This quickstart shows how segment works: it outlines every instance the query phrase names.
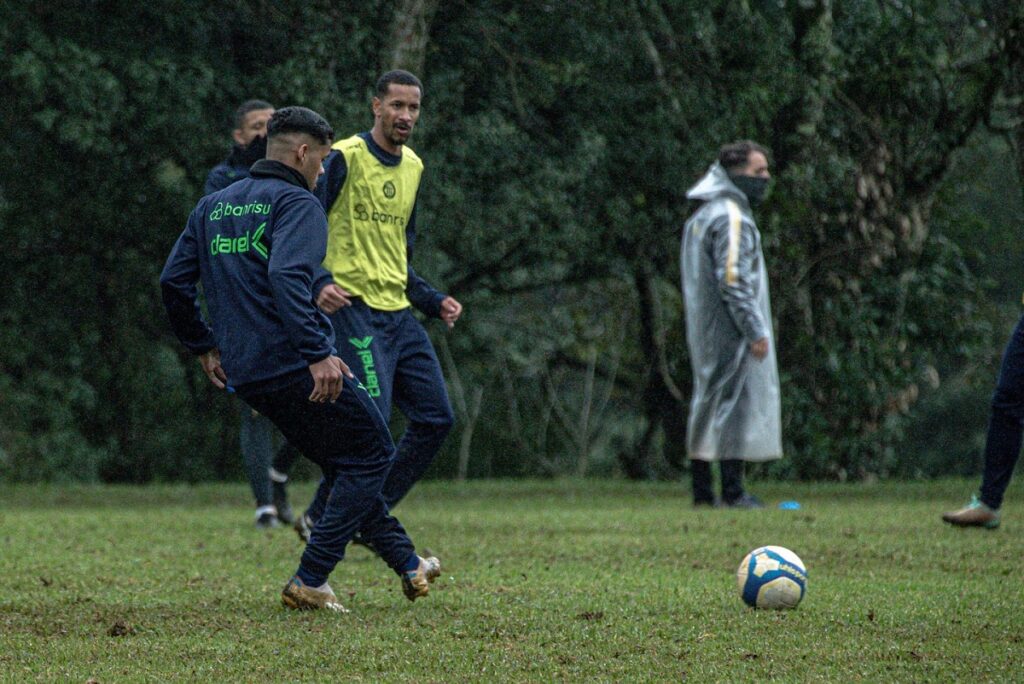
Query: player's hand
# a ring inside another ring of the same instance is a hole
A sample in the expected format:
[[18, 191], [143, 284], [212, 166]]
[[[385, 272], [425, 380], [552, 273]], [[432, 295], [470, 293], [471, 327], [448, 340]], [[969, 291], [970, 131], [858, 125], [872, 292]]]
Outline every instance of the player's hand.
[[312, 402], [322, 403], [326, 401], [335, 402], [342, 391], [343, 385], [343, 375], [352, 379], [353, 375], [348, 367], [339, 357], [330, 356], [318, 362], [309, 365], [309, 369], [314, 381], [314, 388], [309, 398]]
[[331, 314], [344, 307], [351, 305], [351, 294], [336, 284], [330, 283], [321, 289], [317, 296], [316, 303], [319, 308], [326, 314]]
[[759, 361], [764, 359], [767, 355], [769, 347], [768, 337], [764, 337], [751, 343], [749, 347], [751, 354]]
[[447, 296], [442, 301], [440, 305], [440, 317], [447, 325], [449, 329], [453, 328], [456, 322], [461, 315], [463, 308], [461, 304], [451, 296]]
[[226, 375], [221, 365], [219, 350], [215, 348], [199, 356], [199, 360], [202, 368], [211, 382], [215, 386], [219, 389], [225, 389], [227, 380]]

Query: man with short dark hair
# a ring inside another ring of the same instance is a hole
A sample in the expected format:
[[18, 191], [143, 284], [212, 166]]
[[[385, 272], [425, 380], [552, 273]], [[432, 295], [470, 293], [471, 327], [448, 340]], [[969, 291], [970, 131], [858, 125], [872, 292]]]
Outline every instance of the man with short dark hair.
[[[270, 421], [241, 402], [239, 408], [240, 429], [239, 442], [247, 475], [255, 500], [255, 526], [261, 529], [276, 527], [279, 521], [289, 525], [295, 521], [287, 496], [288, 474], [299, 452], [291, 445], [282, 439], [275, 457], [274, 446], [276, 430]], [[203, 194], [209, 194], [250, 176], [250, 167], [265, 156], [267, 147], [266, 134], [267, 123], [275, 111], [273, 105], [261, 99], [250, 99], [241, 104], [235, 112], [234, 121], [235, 127], [232, 133], [234, 144], [228, 158], [213, 168], [207, 178]]]
[[[424, 163], [406, 144], [419, 118], [423, 87], [416, 75], [398, 69], [380, 76], [372, 102], [374, 121], [372, 129], [336, 143], [317, 189], [330, 223], [327, 256], [313, 288], [322, 311], [328, 313], [338, 337], [338, 352], [371, 393], [385, 418], [389, 418], [393, 399], [408, 421], [398, 446], [395, 462], [382, 491], [390, 509], [395, 506], [429, 467], [454, 422], [441, 368], [426, 331], [410, 310], [412, 305], [428, 316], [441, 318], [451, 328], [463, 312], [459, 301], [434, 289], [415, 273], [410, 264], [417, 226], [417, 196]], [[305, 515], [297, 518], [296, 529], [304, 536], [304, 526], [319, 516], [318, 496]]]
[[250, 167], [265, 156], [266, 144], [266, 124], [275, 111], [273, 105], [261, 99], [251, 99], [242, 103], [235, 112], [232, 136], [234, 143], [228, 157], [212, 169], [208, 175], [204, 188], [204, 195], [224, 188], [234, 182], [248, 177]]
[[722, 505], [740, 508], [762, 508], [760, 500], [743, 490], [743, 462], [772, 460], [782, 456], [780, 392], [773, 340], [767, 276], [759, 233], [750, 211], [761, 202], [770, 176], [766, 149], [750, 140], [723, 145], [718, 158], [701, 180], [686, 193], [688, 198], [702, 203], [686, 224], [681, 247], [681, 266], [688, 346], [694, 377], [687, 443], [691, 466], [694, 506], [715, 505], [710, 463], [720, 462]]
[[[268, 123], [267, 157], [252, 166], [251, 177], [201, 199], [168, 258], [161, 277], [163, 300], [176, 335], [197, 356], [210, 381], [219, 388], [229, 387], [256, 411], [269, 418], [293, 445], [323, 469], [329, 492], [296, 572], [283, 590], [282, 601], [290, 608], [345, 610], [326, 581], [357, 530], [376, 547], [381, 558], [401, 576], [404, 592], [410, 600], [426, 595], [441, 566], [437, 558], [419, 558], [399, 521], [390, 515], [381, 492], [395, 450], [386, 423], [368, 394], [336, 354], [333, 331], [327, 317], [317, 309], [312, 290], [313, 278], [327, 250], [327, 220], [322, 208], [312, 193], [334, 134], [324, 118], [301, 106], [277, 110]], [[196, 284], [202, 280], [212, 327], [200, 315]]]

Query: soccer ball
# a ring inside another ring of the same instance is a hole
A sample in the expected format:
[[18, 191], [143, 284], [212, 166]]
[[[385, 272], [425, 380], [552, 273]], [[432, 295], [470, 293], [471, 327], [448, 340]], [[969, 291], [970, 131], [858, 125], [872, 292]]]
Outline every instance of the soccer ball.
[[806, 592], [807, 571], [801, 559], [790, 550], [779, 546], [763, 546], [753, 550], [745, 556], [738, 569], [737, 574], [738, 587], [743, 601], [751, 607], [763, 609], [792, 609], [797, 607]]

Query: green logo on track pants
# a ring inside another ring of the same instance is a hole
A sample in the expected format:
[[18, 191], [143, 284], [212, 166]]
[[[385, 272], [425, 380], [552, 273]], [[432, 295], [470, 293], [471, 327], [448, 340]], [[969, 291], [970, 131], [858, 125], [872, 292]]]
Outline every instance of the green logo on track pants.
[[367, 393], [372, 397], [379, 397], [381, 393], [379, 382], [375, 369], [375, 364], [370, 346], [373, 339], [372, 335], [362, 338], [349, 338], [349, 342], [356, 348], [356, 353], [362, 362], [365, 378], [364, 382]]

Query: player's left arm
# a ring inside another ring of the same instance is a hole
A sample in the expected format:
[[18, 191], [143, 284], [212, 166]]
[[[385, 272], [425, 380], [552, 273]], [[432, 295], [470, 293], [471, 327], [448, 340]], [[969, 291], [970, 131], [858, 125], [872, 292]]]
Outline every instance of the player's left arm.
[[214, 385], [220, 389], [225, 389], [227, 381], [226, 373], [221, 366], [220, 357], [211, 328], [203, 318], [198, 300], [197, 284], [200, 274], [196, 220], [197, 213], [194, 209], [186, 226], [168, 257], [160, 278], [162, 297], [172, 328], [176, 335], [191, 352], [197, 355], [203, 371]]
[[436, 289], [416, 273], [411, 264], [416, 235], [417, 199], [406, 227], [407, 259], [407, 278], [406, 295], [411, 303], [419, 310], [427, 316], [440, 318], [445, 321], [449, 328], [453, 327], [462, 312], [462, 305], [452, 297]]
[[273, 235], [267, 267], [267, 274], [276, 309], [294, 349], [307, 363], [314, 364], [336, 354], [332, 341], [325, 333], [320, 324], [320, 315], [315, 306], [312, 287], [316, 269], [326, 255], [327, 237], [327, 220], [321, 207], [308, 195], [278, 201], [271, 216]]
[[194, 354], [202, 356], [216, 347], [212, 330], [203, 318], [199, 304], [197, 284], [200, 277], [199, 252], [199, 241], [196, 233], [197, 207], [190, 216], [185, 228], [172, 249], [161, 273], [160, 280], [162, 298], [172, 329], [181, 342]]

